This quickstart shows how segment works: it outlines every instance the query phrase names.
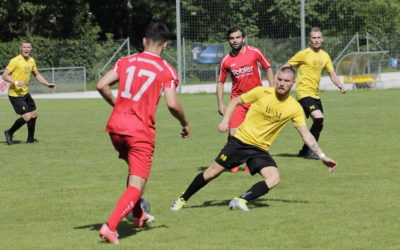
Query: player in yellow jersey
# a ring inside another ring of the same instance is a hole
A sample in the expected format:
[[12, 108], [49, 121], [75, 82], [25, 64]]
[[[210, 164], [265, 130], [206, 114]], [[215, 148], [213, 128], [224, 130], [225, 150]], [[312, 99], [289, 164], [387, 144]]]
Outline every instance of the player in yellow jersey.
[[304, 141], [322, 161], [328, 168], [329, 172], [333, 172], [336, 167], [336, 162], [332, 159], [326, 156], [318, 145], [315, 139], [306, 126], [304, 113], [300, 105], [289, 93], [291, 88], [295, 82], [295, 73], [293, 69], [289, 67], [279, 69], [276, 80], [276, 87], [257, 87], [231, 100], [218, 127], [219, 132], [225, 132], [229, 130], [229, 120], [236, 106], [247, 103], [252, 103], [245, 119], [236, 132], [221, 151], [214, 161], [204, 172], [197, 175], [184, 193], [171, 205], [171, 210], [176, 211], [181, 209], [186, 203], [189, 198], [212, 180], [217, 177], [226, 170], [241, 164], [246, 163], [252, 175], [259, 174], [263, 177], [263, 180], [255, 184], [247, 191], [240, 196], [233, 199], [229, 204], [230, 209], [239, 209], [248, 211], [247, 202], [266, 194], [271, 189], [279, 184], [280, 180], [280, 176], [277, 165], [268, 152], [270, 146], [285, 125], [291, 120]]
[[32, 42], [25, 40], [20, 42], [19, 50], [20, 48], [20, 54], [10, 60], [10, 61], [3, 73], [2, 78], [10, 84], [8, 93], [9, 99], [16, 113], [22, 116], [16, 120], [9, 130], [4, 131], [7, 144], [12, 146], [13, 142], [13, 136], [16, 131], [26, 123], [28, 128], [28, 137], [25, 143], [38, 143], [34, 136], [36, 120], [38, 115], [35, 103], [28, 91], [28, 86], [31, 74], [33, 74], [38, 81], [49, 88], [56, 88], [56, 84], [47, 82], [47, 80], [38, 72], [35, 60], [30, 55], [32, 48]]
[[[319, 87], [321, 74], [324, 69], [327, 71], [333, 83], [339, 88], [342, 93], [346, 93], [346, 88], [341, 83], [334, 70], [331, 59], [328, 53], [321, 49], [322, 44], [324, 40], [323, 34], [319, 28], [315, 27], [310, 30], [309, 35], [310, 47], [300, 51], [291, 58], [283, 67], [295, 66], [298, 67], [297, 74], [297, 86], [296, 90], [297, 98], [303, 108], [307, 118], [311, 115], [313, 122], [310, 131], [316, 139], [318, 141], [321, 132], [323, 128], [324, 115], [323, 114], [323, 108], [319, 94]], [[311, 159], [318, 159], [318, 156], [314, 154], [312, 150], [309, 150], [308, 146], [305, 143], [298, 154], [299, 157], [303, 157]]]

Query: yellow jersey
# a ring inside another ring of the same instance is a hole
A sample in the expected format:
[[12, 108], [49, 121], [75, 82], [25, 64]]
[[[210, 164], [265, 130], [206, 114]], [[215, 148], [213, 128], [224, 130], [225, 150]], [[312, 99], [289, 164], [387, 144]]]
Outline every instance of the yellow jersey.
[[30, 79], [31, 73], [37, 71], [36, 63], [34, 59], [30, 57], [26, 60], [22, 55], [18, 55], [10, 60], [9, 64], [7, 65], [6, 69], [12, 72], [12, 78], [17, 81], [25, 81], [25, 84], [22, 86], [16, 86], [15, 84], [11, 84], [9, 87], [8, 95], [10, 96], [17, 97], [24, 96], [29, 93], [28, 92], [28, 84]]
[[244, 103], [252, 103], [243, 123], [238, 128], [234, 136], [235, 137], [245, 143], [259, 147], [265, 150], [269, 150], [269, 148], [277, 136], [289, 120], [292, 120], [295, 127], [304, 126], [306, 125], [304, 113], [303, 109], [299, 103], [291, 96], [282, 101], [277, 98], [274, 87], [257, 87], [239, 96]]
[[316, 52], [310, 48], [305, 49], [300, 51], [291, 58], [288, 62], [293, 66], [298, 66], [297, 75], [297, 85], [296, 89], [297, 99], [301, 99], [305, 97], [311, 97], [319, 99], [319, 87], [322, 70], [325, 69], [329, 73], [335, 71], [329, 54], [321, 49], [317, 52]]

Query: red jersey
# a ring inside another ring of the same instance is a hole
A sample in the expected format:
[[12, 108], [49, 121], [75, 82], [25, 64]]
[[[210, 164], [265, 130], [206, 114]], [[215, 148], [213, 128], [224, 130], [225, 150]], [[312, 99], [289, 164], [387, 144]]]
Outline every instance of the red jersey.
[[112, 69], [119, 75], [119, 84], [117, 100], [112, 113], [107, 124], [106, 132], [136, 137], [154, 143], [155, 139], [155, 115], [158, 102], [164, 87], [176, 89], [178, 82], [178, 78], [176, 72], [171, 65], [156, 54], [146, 51], [141, 53], [121, 58]]
[[258, 86], [262, 86], [262, 84], [259, 69], [259, 64], [264, 70], [268, 69], [272, 65], [262, 52], [257, 48], [250, 46], [243, 46], [243, 52], [235, 56], [230, 53], [225, 56], [222, 60], [220, 64], [219, 74], [216, 81], [224, 83], [225, 82], [227, 73], [229, 72], [232, 80], [232, 86], [231, 99], [244, 93]]

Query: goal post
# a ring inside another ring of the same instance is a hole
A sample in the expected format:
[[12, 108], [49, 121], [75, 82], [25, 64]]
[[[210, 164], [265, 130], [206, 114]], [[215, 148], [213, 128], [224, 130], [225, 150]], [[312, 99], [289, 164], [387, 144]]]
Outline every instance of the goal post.
[[338, 60], [336, 67], [336, 74], [343, 77], [343, 82], [348, 84], [352, 84], [354, 88], [367, 88], [374, 87], [381, 80], [380, 76], [382, 63], [385, 56], [387, 55], [388, 51], [370, 51], [368, 52], [355, 52], [347, 54]]

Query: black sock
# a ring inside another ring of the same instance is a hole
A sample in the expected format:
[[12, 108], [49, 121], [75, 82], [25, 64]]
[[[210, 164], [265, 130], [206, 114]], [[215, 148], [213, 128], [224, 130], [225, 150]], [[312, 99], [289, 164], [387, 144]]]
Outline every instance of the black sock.
[[192, 182], [184, 193], [181, 197], [182, 198], [187, 201], [190, 197], [206, 185], [209, 181], [206, 181], [204, 178], [203, 173], [200, 173], [194, 178]]
[[23, 126], [26, 122], [22, 117], [21, 117], [17, 119], [12, 126], [8, 131], [10, 132], [8, 133], [14, 134], [19, 128]]
[[28, 129], [28, 140], [32, 140], [34, 139], [35, 129], [36, 119], [38, 118], [34, 117], [36, 118], [32, 118], [28, 121], [27, 125]]
[[250, 189], [239, 197], [248, 201], [255, 199], [267, 193], [268, 193], [269, 189], [265, 181], [260, 181], [252, 186]]
[[[317, 142], [319, 140], [320, 134], [323, 128], [323, 124], [324, 118], [315, 118], [312, 125], [310, 129], [310, 133], [313, 135]], [[304, 143], [302, 150], [301, 148], [301, 153], [304, 154], [306, 154], [308, 150], [308, 146], [305, 144]]]

